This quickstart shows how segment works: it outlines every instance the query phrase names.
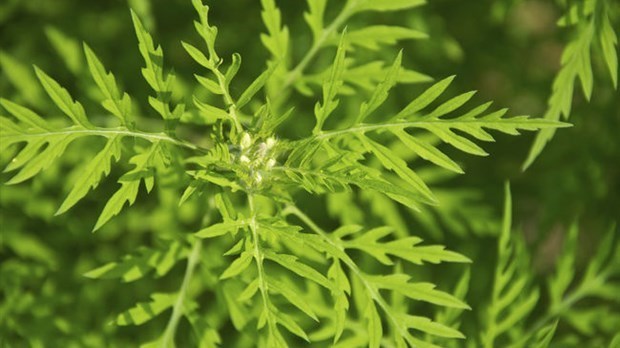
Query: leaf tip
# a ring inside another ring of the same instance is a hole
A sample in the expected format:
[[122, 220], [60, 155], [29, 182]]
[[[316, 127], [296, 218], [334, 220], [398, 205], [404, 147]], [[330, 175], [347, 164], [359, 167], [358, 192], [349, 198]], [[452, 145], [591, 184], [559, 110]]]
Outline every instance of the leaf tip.
[[66, 210], [62, 204], [56, 211], [54, 214], [54, 216], [58, 216], [64, 213], [67, 209]]

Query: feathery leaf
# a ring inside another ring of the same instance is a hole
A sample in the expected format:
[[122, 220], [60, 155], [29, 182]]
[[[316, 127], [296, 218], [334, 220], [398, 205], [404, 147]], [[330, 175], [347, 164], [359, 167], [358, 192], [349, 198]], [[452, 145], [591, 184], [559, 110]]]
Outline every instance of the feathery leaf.
[[93, 126], [87, 119], [83, 106], [78, 102], [73, 100], [71, 96], [66, 89], [65, 89], [53, 79], [35, 65], [35, 72], [38, 78], [45, 90], [54, 102], [75, 124], [83, 126], [85, 128], [93, 128]]
[[339, 103], [336, 97], [343, 83], [342, 76], [345, 69], [345, 60], [346, 30], [342, 33], [332, 68], [328, 78], [323, 85], [323, 103], [318, 102], [315, 106], [315, 114], [317, 122], [313, 130], [314, 135], [320, 133], [327, 118], [335, 109]]
[[119, 326], [141, 325], [149, 321], [174, 305], [177, 297], [176, 294], [155, 293], [151, 295], [151, 301], [147, 302], [140, 302], [133, 307], [122, 313], [117, 316], [113, 323]]

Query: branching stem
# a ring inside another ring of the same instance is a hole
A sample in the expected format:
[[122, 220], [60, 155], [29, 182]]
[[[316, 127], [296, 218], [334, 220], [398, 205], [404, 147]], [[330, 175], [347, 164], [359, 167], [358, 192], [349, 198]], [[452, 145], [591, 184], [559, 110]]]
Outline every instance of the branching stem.
[[202, 241], [199, 239], [194, 240], [192, 250], [188, 259], [186, 269], [180, 290], [179, 291], [177, 299], [173, 307], [172, 314], [165, 330], [162, 341], [162, 346], [165, 348], [174, 347], [174, 338], [179, 321], [183, 314], [184, 310], [184, 303], [186, 299], [192, 277], [194, 273], [196, 264], [199, 262], [202, 246]]
[[333, 20], [331, 24], [323, 30], [321, 35], [315, 40], [310, 48], [298, 64], [285, 76], [284, 81], [277, 91], [272, 94], [278, 98], [284, 95], [282, 92], [292, 85], [302, 76], [304, 71], [318, 53], [324, 46], [331, 35], [339, 29], [354, 13], [354, 9], [359, 0], [352, 1], [349, 1], [343, 8], [337, 17]]

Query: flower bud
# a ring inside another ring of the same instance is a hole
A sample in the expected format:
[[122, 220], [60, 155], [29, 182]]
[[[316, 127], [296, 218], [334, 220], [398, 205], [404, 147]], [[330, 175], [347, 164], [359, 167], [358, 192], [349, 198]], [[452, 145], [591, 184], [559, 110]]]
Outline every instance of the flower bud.
[[262, 159], [263, 158], [267, 155], [268, 148], [265, 142], [262, 142], [258, 144], [258, 148], [256, 151], [257, 156]]
[[244, 132], [241, 137], [240, 144], [241, 149], [246, 149], [250, 147], [252, 143], [251, 136], [246, 132]]
[[275, 146], [276, 142], [275, 138], [271, 137], [267, 139], [265, 143], [267, 148], [267, 149], [271, 149]]

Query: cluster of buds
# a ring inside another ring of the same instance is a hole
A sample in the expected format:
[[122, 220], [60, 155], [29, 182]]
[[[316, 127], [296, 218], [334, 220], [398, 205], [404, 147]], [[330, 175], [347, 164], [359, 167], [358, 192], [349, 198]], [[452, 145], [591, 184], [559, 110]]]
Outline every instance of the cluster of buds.
[[271, 137], [263, 141], [255, 143], [248, 132], [244, 132], [241, 136], [239, 146], [241, 150], [238, 157], [238, 162], [247, 167], [250, 175], [251, 179], [253, 185], [259, 185], [263, 180], [263, 175], [275, 166], [276, 162], [274, 149], [277, 142], [275, 138]]

